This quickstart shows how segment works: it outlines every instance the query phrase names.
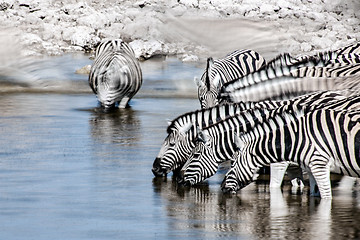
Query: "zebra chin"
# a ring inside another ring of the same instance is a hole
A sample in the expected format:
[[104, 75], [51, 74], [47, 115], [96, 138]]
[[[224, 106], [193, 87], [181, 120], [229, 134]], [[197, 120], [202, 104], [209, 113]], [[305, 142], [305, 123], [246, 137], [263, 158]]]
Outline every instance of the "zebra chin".
[[163, 177], [167, 176], [167, 174], [172, 170], [167, 168], [161, 167], [161, 158], [156, 158], [153, 164], [153, 166], [152, 170], [153, 174], [157, 177]]
[[188, 179], [182, 178], [178, 180], [178, 183], [183, 185], [186, 186], [191, 186], [195, 185], [195, 183], [192, 179]]
[[224, 179], [224, 180], [221, 185], [221, 189], [224, 194], [236, 194], [238, 189], [240, 189], [237, 184], [233, 182], [229, 182]]

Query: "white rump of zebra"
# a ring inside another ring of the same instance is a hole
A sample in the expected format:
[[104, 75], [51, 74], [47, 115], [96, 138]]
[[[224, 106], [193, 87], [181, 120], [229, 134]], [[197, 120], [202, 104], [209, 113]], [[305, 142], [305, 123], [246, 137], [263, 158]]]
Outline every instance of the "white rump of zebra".
[[116, 106], [120, 108], [124, 108], [128, 106], [128, 103], [131, 99], [138, 91], [142, 84], [142, 72], [138, 61], [135, 56], [134, 52], [130, 46], [119, 38], [114, 40], [108, 40], [103, 42], [96, 48], [95, 59], [90, 71], [89, 78], [89, 84], [102, 106], [108, 109]]

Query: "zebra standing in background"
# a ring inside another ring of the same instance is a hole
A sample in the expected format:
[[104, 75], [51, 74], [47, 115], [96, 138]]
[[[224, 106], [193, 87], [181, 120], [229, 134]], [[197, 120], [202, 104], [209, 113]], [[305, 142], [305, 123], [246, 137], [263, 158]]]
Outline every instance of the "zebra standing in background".
[[127, 107], [130, 100], [138, 91], [142, 84], [142, 73], [139, 62], [135, 57], [134, 52], [131, 47], [120, 39], [113, 40], [108, 40], [101, 43], [96, 50], [94, 63], [91, 68], [88, 81], [91, 88], [96, 95], [99, 101], [105, 109], [108, 109], [117, 106], [123, 108]]
[[222, 190], [225, 192], [235, 192], [249, 184], [252, 180], [255, 172], [258, 167], [281, 161], [290, 161], [295, 162], [302, 166], [309, 174], [310, 178], [317, 183], [321, 198], [331, 198], [330, 171], [358, 178], [360, 177], [360, 111], [340, 111], [325, 109], [309, 112], [304, 114], [295, 110], [293, 113], [289, 112], [280, 114], [267, 122], [260, 124], [251, 131], [238, 137], [237, 143], [240, 153], [238, 158], [226, 175], [222, 184]]
[[205, 70], [200, 80], [196, 78], [195, 79], [198, 89], [198, 97], [202, 108], [207, 108], [212, 107], [218, 104], [218, 94], [220, 90], [224, 83], [237, 79], [258, 70], [264, 66], [266, 62], [264, 58], [258, 53], [252, 50], [237, 50], [227, 55], [225, 58], [215, 60], [211, 57], [207, 59], [207, 65]]
[[[215, 174], [220, 163], [233, 158], [237, 151], [235, 144], [235, 136], [250, 131], [258, 124], [265, 122], [270, 118], [279, 113], [285, 112], [294, 108], [303, 109], [306, 113], [320, 108], [337, 109], [341, 110], [345, 109], [349, 110], [356, 109], [360, 109], [360, 97], [356, 96], [337, 100], [336, 98], [331, 99], [330, 92], [319, 93], [306, 95], [315, 99], [304, 98], [303, 100], [287, 104], [274, 109], [261, 109], [244, 111], [234, 116], [198, 131], [197, 142], [191, 156], [180, 171], [182, 177], [181, 181], [187, 185], [193, 185], [198, 183]], [[263, 151], [258, 149], [260, 153]]]

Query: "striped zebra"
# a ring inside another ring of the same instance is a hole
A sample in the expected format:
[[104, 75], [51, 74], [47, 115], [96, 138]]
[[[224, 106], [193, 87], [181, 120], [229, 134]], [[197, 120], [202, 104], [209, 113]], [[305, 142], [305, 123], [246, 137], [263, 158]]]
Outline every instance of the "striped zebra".
[[249, 131], [258, 124], [265, 122], [276, 114], [288, 111], [288, 109], [292, 110], [295, 106], [308, 112], [321, 108], [338, 109], [346, 109], [350, 110], [355, 109], [359, 109], [360, 105], [360, 97], [358, 96], [337, 100], [326, 99], [324, 93], [320, 93], [317, 100], [303, 104], [295, 102], [282, 106], [276, 109], [261, 109], [244, 111], [237, 115], [224, 120], [198, 131], [197, 141], [191, 156], [184, 165], [180, 172], [182, 182], [187, 185], [193, 185], [198, 183], [215, 174], [218, 168], [219, 164], [227, 160], [232, 160], [237, 151], [237, 147], [235, 145], [235, 136]]
[[[234, 91], [250, 89], [252, 88], [261, 89], [262, 85], [282, 77], [286, 77], [291, 76], [291, 72], [292, 72], [302, 67], [323, 66], [326, 64], [323, 60], [314, 57], [310, 57], [289, 65], [284, 63], [291, 61], [292, 57], [288, 54], [281, 54], [274, 59], [264, 67], [255, 72], [252, 73], [238, 79], [233, 80], [223, 84], [219, 96], [220, 100], [227, 101], [226, 97]], [[253, 101], [250, 99], [248, 100], [242, 100], [245, 101]], [[273, 91], [271, 89], [266, 91]]]
[[198, 88], [198, 97], [202, 108], [207, 108], [212, 107], [218, 104], [218, 94], [223, 84], [227, 82], [244, 76], [252, 72], [256, 71], [265, 65], [265, 59], [258, 53], [252, 50], [237, 50], [227, 55], [225, 58], [215, 60], [211, 57], [207, 59], [207, 65], [205, 70], [200, 79], [194, 78]]
[[[242, 102], [218, 105], [211, 108], [198, 110], [181, 115], [170, 122], [167, 131], [168, 135], [167, 135], [153, 164], [152, 171], [155, 176], [164, 176], [173, 171], [176, 176], [182, 167], [188, 159], [195, 146], [195, 141], [197, 134], [197, 127], [204, 128], [223, 120], [229, 117], [234, 116], [247, 109], [258, 108], [273, 109], [289, 103], [290, 101], [274, 101], [252, 102]], [[341, 94], [332, 92], [334, 93], [325, 93], [322, 95], [318, 93], [314, 93], [313, 95], [301, 96], [296, 99], [291, 100], [291, 102], [298, 101], [300, 105], [302, 102], [315, 102], [320, 95], [321, 97], [319, 104], [328, 101], [340, 100], [344, 98]]]
[[[319, 53], [313, 56], [306, 56], [299, 58], [292, 57], [288, 54], [283, 54], [272, 60], [262, 69], [258, 71], [238, 79], [225, 83], [219, 93], [219, 101], [235, 102], [240, 101], [259, 101], [269, 99], [282, 99], [287, 98], [292, 95], [298, 95], [314, 91], [335, 90], [341, 89], [344, 85], [338, 77], [344, 77], [347, 81], [347, 77], [358, 74], [360, 69], [360, 55], [356, 52], [345, 51], [345, 49], [354, 49], [353, 44], [351, 47], [342, 49], [341, 51]], [[337, 80], [336, 84], [332, 83]]]
[[274, 65], [272, 66], [281, 65], [292, 65], [302, 61], [306, 61], [310, 59], [317, 59], [322, 62], [326, 65], [336, 63], [340, 63], [351, 64], [360, 62], [360, 42], [346, 46], [336, 50], [319, 52], [313, 55], [305, 55], [297, 57], [294, 57], [287, 53], [284, 54], [288, 56], [285, 58], [275, 58], [269, 61], [267, 65]]
[[[186, 113], [179, 116], [169, 123], [167, 130], [167, 135], [153, 164], [152, 172], [153, 172], [155, 176], [164, 176], [172, 171], [176, 174], [188, 158], [194, 146], [194, 142], [197, 132], [196, 126], [205, 127], [217, 122], [230, 116], [232, 116], [246, 109], [251, 108], [256, 104], [254, 103], [248, 103], [238, 102], [240, 103], [223, 104], [214, 106], [214, 107]], [[271, 102], [262, 104], [266, 107], [270, 107]]]
[[257, 168], [274, 162], [285, 161], [289, 161], [297, 163], [303, 167], [309, 174], [310, 178], [317, 184], [321, 198], [332, 198], [330, 179], [330, 171], [353, 177], [360, 178], [360, 111], [339, 111], [327, 109], [319, 109], [306, 113], [302, 113], [298, 111], [282, 113], [277, 115], [268, 121], [258, 125], [250, 132], [240, 135], [236, 140], [240, 155], [226, 175], [222, 184], [222, 190], [225, 192], [235, 192], [244, 187], [250, 183]]
[[335, 50], [336, 53], [340, 55], [349, 54], [360, 54], [360, 42], [355, 42], [357, 43], [350, 44], [337, 50]]
[[219, 96], [229, 102], [246, 101], [260, 101], [268, 99], [276, 100], [277, 99], [284, 99], [301, 94], [317, 91], [336, 90], [347, 90], [349, 94], [358, 94], [360, 89], [360, 64], [358, 64], [342, 65], [334, 68], [322, 67], [304, 67], [293, 70], [293, 73], [298, 75], [299, 77], [284, 74], [284, 75], [275, 78], [271, 81], [261, 81], [257, 79], [253, 80], [259, 83], [257, 84], [247, 85], [234, 89], [234, 86], [224, 86]]
[[120, 108], [124, 108], [128, 106], [128, 103], [131, 99], [138, 91], [142, 84], [142, 73], [139, 62], [135, 57], [134, 52], [131, 47], [120, 39], [116, 39], [114, 40], [108, 40], [101, 43], [96, 49], [94, 62], [91, 68], [88, 81], [91, 88], [96, 95], [101, 105], [107, 109], [117, 106]]

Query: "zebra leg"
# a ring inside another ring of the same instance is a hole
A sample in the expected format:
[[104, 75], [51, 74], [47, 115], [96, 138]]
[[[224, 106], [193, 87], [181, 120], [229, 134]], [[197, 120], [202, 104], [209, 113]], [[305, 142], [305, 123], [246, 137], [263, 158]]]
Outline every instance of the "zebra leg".
[[330, 176], [330, 165], [328, 159], [318, 154], [315, 154], [311, 159], [309, 163], [309, 167], [312, 174], [318, 186], [321, 198], [331, 199], [332, 197], [331, 187]]
[[280, 188], [286, 171], [289, 165], [289, 163], [287, 162], [280, 162], [278, 163], [274, 163], [270, 164], [270, 188]]
[[120, 101], [118, 105], [119, 108], [126, 108], [128, 105], [128, 103], [130, 99], [128, 96], [124, 96]]

